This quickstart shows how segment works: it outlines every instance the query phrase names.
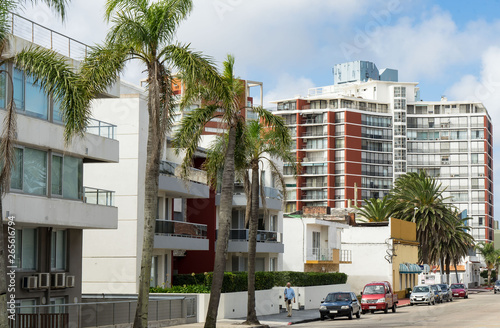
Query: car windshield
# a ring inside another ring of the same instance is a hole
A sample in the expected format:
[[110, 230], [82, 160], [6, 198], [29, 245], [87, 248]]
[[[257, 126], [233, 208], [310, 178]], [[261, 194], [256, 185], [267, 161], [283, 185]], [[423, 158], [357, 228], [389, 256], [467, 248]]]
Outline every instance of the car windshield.
[[446, 291], [447, 289], [447, 285], [443, 284], [438, 285], [440, 286], [441, 290]]
[[416, 293], [420, 293], [429, 292], [429, 288], [426, 286], [416, 286], [415, 288], [414, 286], [413, 292]]
[[464, 285], [462, 284], [452, 284], [451, 287], [453, 289], [464, 289]]
[[348, 293], [335, 293], [331, 294], [328, 294], [328, 295], [325, 300], [327, 302], [335, 302], [348, 301], [351, 299], [351, 295]]
[[384, 285], [367, 285], [369, 286], [365, 286], [363, 293], [364, 294], [385, 294], [385, 290]]
[[497, 281], [496, 281], [495, 285], [500, 286], [500, 280], [499, 280]]

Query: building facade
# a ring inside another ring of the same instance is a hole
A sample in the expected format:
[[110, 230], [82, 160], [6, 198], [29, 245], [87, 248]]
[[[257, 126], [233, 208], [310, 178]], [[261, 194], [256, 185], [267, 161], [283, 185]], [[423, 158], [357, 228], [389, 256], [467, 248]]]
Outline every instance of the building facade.
[[[117, 209], [114, 205], [114, 192], [102, 189], [101, 183], [86, 185], [83, 180], [89, 173], [86, 169], [87, 163], [93, 163], [98, 168], [118, 162], [119, 153], [118, 142], [114, 137], [115, 126], [93, 119], [82, 137], [74, 137], [71, 143], [66, 144], [64, 138], [64, 121], [57, 102], [49, 95], [45, 94], [37, 83], [8, 60], [19, 50], [38, 44], [35, 35], [27, 41], [16, 34], [15, 28], [4, 59], [8, 62], [1, 67], [12, 77], [12, 83], [6, 83], [6, 72], [2, 73], [0, 87], [0, 121], [4, 122], [7, 112], [4, 107], [12, 100], [15, 104], [17, 115], [17, 134], [15, 144], [15, 157], [11, 177], [10, 188], [3, 200], [5, 249], [15, 249], [8, 268], [15, 270], [14, 296], [17, 305], [22, 307], [16, 312], [19, 316], [39, 313], [38, 320], [52, 320], [76, 322], [78, 308], [72, 304], [81, 303], [82, 283], [82, 253], [83, 231], [89, 229], [115, 229], [117, 225]], [[16, 28], [31, 23], [13, 14], [12, 20], [16, 22]], [[71, 58], [71, 53], [62, 53], [70, 62], [78, 66], [78, 61]], [[112, 90], [102, 97], [114, 97]], [[68, 42], [72, 39], [59, 35]], [[45, 28], [44, 32], [53, 32]]]
[[[428, 102], [421, 101], [417, 82], [397, 82], [397, 71], [388, 77], [370, 78], [358, 81], [360, 63], [352, 66], [351, 74], [356, 80], [324, 87], [310, 89], [307, 96], [275, 101], [277, 108], [274, 114], [282, 116], [295, 139], [297, 160], [302, 162], [302, 170], [296, 179], [285, 163], [284, 171], [288, 179], [288, 195], [286, 213], [300, 210], [305, 206], [349, 207], [362, 204], [363, 199], [380, 198], [389, 193], [395, 179], [404, 173], [424, 170], [439, 181], [446, 190], [444, 195], [462, 211], [466, 209], [473, 237], [478, 241], [493, 241], [493, 187], [492, 126], [490, 117], [484, 105], [476, 102], [450, 101], [443, 97], [440, 101]], [[371, 71], [370, 76], [377, 75]]]

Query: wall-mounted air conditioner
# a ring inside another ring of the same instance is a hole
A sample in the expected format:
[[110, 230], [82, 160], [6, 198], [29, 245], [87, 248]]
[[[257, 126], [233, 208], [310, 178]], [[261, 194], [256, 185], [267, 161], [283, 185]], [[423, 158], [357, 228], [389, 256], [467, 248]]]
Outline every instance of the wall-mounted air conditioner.
[[36, 289], [37, 287], [37, 276], [27, 276], [22, 278], [22, 288], [25, 289]]
[[66, 279], [66, 274], [64, 273], [52, 273], [51, 286], [53, 288], [63, 288], [65, 287]]
[[42, 288], [41, 289], [50, 287], [50, 274], [48, 273], [38, 273], [37, 278], [38, 276], [38, 288]]
[[70, 275], [66, 276], [66, 287], [71, 288], [73, 288], [75, 285], [75, 276], [73, 275]]

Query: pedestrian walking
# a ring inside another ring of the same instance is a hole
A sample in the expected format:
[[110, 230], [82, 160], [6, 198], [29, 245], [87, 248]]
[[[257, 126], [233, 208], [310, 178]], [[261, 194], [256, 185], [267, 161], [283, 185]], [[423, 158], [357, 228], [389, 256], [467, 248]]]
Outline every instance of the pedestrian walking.
[[284, 291], [284, 299], [285, 301], [288, 314], [287, 316], [290, 317], [292, 316], [292, 300], [293, 298], [293, 303], [295, 303], [295, 293], [293, 288], [291, 288], [291, 284], [292, 283], [288, 282]]

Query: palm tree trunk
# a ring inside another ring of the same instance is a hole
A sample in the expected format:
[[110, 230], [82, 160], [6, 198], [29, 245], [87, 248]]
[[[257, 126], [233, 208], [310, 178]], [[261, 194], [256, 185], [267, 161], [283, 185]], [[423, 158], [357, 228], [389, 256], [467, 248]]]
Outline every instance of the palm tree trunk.
[[256, 324], [260, 324], [256, 314], [255, 293], [255, 269], [256, 249], [258, 222], [259, 200], [259, 164], [257, 159], [252, 165], [252, 182], [251, 186], [252, 190], [251, 209], [251, 214], [249, 226], [248, 260], [248, 293], [247, 314], [247, 318], [244, 324], [254, 325]]
[[0, 327], [8, 327], [7, 298], [7, 290], [6, 259], [6, 255], [5, 251], [6, 247], [4, 239], [3, 218], [3, 199], [2, 194], [0, 188], [0, 217], [1, 221], [0, 228], [1, 226], [0, 233]]
[[144, 220], [144, 224], [141, 265], [137, 306], [134, 322], [134, 328], [148, 328], [148, 316], [149, 294], [152, 260], [154, 241], [154, 230], [157, 213], [159, 166], [161, 153], [163, 142], [161, 127], [161, 115], [159, 89], [159, 82], [157, 78], [158, 71], [154, 65], [149, 70], [150, 84], [148, 90], [148, 95], [149, 99], [148, 103], [149, 119], [147, 149], [147, 158], [145, 178]]
[[446, 272], [446, 280], [447, 278], [446, 283], [449, 284], [450, 284], [450, 264], [451, 260], [448, 256], [445, 258]]
[[487, 285], [490, 286], [491, 276], [492, 272], [492, 268], [488, 267], [488, 278]]
[[456, 259], [454, 259], [454, 265], [455, 269], [456, 281], [458, 283], [460, 282], [459, 279], [457, 266], [458, 264], [458, 260]]
[[204, 328], [212, 328], [216, 327], [216, 323], [221, 291], [226, 263], [227, 250], [228, 244], [230, 223], [232, 216], [232, 206], [234, 187], [235, 170], [234, 161], [234, 153], [236, 141], [236, 128], [231, 125], [228, 136], [228, 144], [225, 157], [220, 201], [219, 216], [218, 233], [213, 275], [210, 298]]

